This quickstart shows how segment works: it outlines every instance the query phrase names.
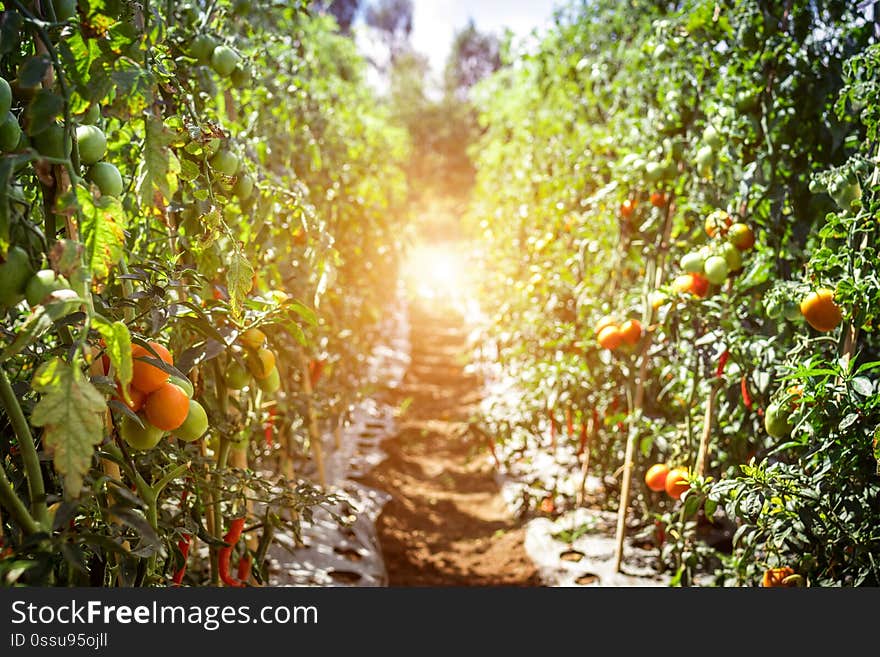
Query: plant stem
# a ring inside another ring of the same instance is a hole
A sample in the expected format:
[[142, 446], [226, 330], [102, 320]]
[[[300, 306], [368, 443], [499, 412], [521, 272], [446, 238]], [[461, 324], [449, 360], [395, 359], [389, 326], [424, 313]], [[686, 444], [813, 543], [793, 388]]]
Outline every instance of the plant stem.
[[11, 517], [20, 528], [25, 535], [33, 534], [38, 532], [40, 528], [37, 522], [32, 516], [20, 498], [15, 494], [13, 486], [7, 477], [4, 469], [0, 466], [0, 505], [7, 509]]
[[49, 527], [46, 499], [43, 477], [35, 444], [27, 421], [5, 371], [0, 367], [0, 398], [12, 425], [17, 438], [25, 470], [31, 504], [31, 511], [39, 524], [45, 528]]

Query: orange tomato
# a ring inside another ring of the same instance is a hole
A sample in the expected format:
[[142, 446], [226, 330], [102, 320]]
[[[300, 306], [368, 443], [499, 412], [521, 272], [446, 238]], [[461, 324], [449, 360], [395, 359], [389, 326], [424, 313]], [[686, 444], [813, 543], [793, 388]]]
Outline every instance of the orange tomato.
[[834, 291], [827, 288], [822, 288], [809, 293], [800, 303], [800, 311], [808, 323], [816, 330], [822, 332], [829, 332], [838, 326], [842, 320], [841, 308], [834, 303]]
[[274, 352], [268, 349], [261, 348], [247, 358], [247, 364], [248, 368], [254, 377], [259, 380], [268, 378], [276, 368], [276, 358]]
[[706, 277], [697, 273], [690, 273], [678, 276], [673, 282], [673, 289], [678, 293], [689, 293], [700, 298], [704, 298], [707, 296], [710, 284]]
[[[150, 393], [158, 389], [168, 380], [169, 376], [165, 371], [148, 362], [138, 359], [143, 358], [156, 358], [148, 350], [139, 345], [133, 344], [131, 352], [133, 363], [133, 375], [131, 385], [145, 393]], [[173, 366], [173, 360], [168, 350], [158, 342], [150, 341], [149, 344], [165, 363]]]
[[666, 195], [661, 192], [652, 192], [650, 196], [650, 201], [653, 206], [659, 208], [665, 207], [666, 203]]
[[678, 467], [670, 470], [664, 483], [664, 487], [667, 494], [672, 498], [678, 500], [690, 487], [687, 481], [688, 471], [682, 467]]
[[656, 492], [664, 491], [667, 477], [669, 473], [668, 465], [659, 463], [651, 466], [648, 469], [645, 476], [645, 482], [649, 489]]
[[117, 381], [117, 391], [114, 397], [120, 401], [135, 413], [141, 410], [145, 401], [147, 394], [129, 384], [128, 389], [128, 394], [130, 401], [126, 401], [122, 393], [121, 385]]
[[597, 336], [605, 328], [611, 326], [616, 326], [617, 324], [616, 320], [612, 316], [608, 315], [599, 320], [594, 327], [594, 332]]
[[613, 350], [618, 348], [623, 343], [623, 336], [617, 326], [611, 325], [603, 328], [599, 333], [597, 337], [598, 344], [604, 349]]
[[180, 427], [186, 419], [190, 409], [189, 398], [184, 390], [169, 382], [167, 382], [147, 396], [143, 406], [147, 420], [155, 427], [167, 431], [171, 431]]
[[730, 227], [733, 223], [732, 219], [726, 211], [720, 210], [715, 210], [706, 217], [704, 225], [707, 234], [711, 237], [718, 235], [726, 235]]
[[620, 205], [620, 211], [621, 215], [625, 218], [631, 217], [635, 210], [637, 204], [635, 200], [631, 199], [627, 199]]
[[622, 337], [623, 342], [630, 345], [635, 345], [641, 339], [642, 333], [642, 326], [639, 320], [635, 319], [625, 321], [620, 327], [619, 331]]
[[782, 581], [796, 573], [791, 567], [786, 566], [779, 568], [770, 568], [765, 571], [762, 578], [762, 587], [784, 587], [795, 586], [795, 583], [786, 583]]

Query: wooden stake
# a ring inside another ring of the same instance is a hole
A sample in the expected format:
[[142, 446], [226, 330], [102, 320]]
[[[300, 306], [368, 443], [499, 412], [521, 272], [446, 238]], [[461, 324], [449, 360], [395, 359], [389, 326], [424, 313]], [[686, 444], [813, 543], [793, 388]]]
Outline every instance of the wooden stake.
[[590, 427], [586, 434], [585, 439], [582, 445], [582, 453], [583, 459], [582, 463], [581, 478], [577, 498], [577, 505], [583, 505], [585, 497], [585, 486], [588, 475], [590, 460], [591, 446], [598, 432], [598, 423], [597, 416], [594, 412], [590, 419]]
[[708, 446], [714, 421], [716, 401], [717, 395], [720, 388], [718, 380], [712, 380], [711, 385], [710, 393], [707, 400], [703, 428], [696, 461], [695, 471], [698, 476], [703, 476], [708, 455]]
[[[662, 282], [667, 262], [665, 255], [668, 250], [672, 227], [672, 220], [674, 204], [671, 198], [667, 205], [663, 231], [659, 245], [655, 252], [655, 260], [647, 263], [645, 281], [643, 315], [643, 325], [649, 328], [653, 317], [653, 309], [650, 302], [650, 292], [657, 289]], [[635, 452], [635, 445], [638, 432], [635, 423], [631, 420], [626, 444], [623, 468], [623, 476], [618, 513], [616, 535], [615, 572], [620, 572], [623, 556], [626, 522]], [[643, 407], [645, 382], [648, 366], [648, 354], [653, 337], [653, 332], [647, 330], [639, 356], [640, 361], [636, 392], [631, 415], [639, 416]]]

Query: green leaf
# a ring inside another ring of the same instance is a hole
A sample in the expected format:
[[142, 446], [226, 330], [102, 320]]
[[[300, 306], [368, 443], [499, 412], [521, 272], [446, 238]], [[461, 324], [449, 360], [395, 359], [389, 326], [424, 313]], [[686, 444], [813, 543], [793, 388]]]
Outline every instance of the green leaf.
[[21, 326], [17, 328], [13, 342], [0, 353], [0, 362], [4, 362], [16, 355], [28, 346], [36, 341], [47, 331], [54, 325], [52, 319], [46, 311], [45, 307], [40, 305], [32, 312]]
[[43, 364], [34, 375], [32, 386], [42, 397], [32, 410], [31, 423], [35, 426], [44, 428], [43, 440], [47, 449], [52, 452], [55, 469], [63, 476], [66, 494], [70, 496], [78, 496], [82, 488], [83, 478], [90, 466], [94, 449], [104, 438], [104, 414], [106, 407], [104, 398], [93, 385], [84, 380], [80, 371], [56, 357]]
[[93, 325], [103, 337], [106, 345], [105, 349], [115, 370], [116, 378], [120, 381], [120, 386], [126, 396], [133, 374], [133, 364], [131, 354], [131, 337], [128, 327], [121, 321], [111, 322], [100, 316], [96, 316], [93, 321]]
[[19, 83], [22, 87], [29, 88], [37, 87], [42, 81], [46, 73], [51, 65], [51, 61], [48, 55], [40, 55], [27, 58], [19, 68], [18, 73], [18, 79]]
[[253, 277], [254, 271], [250, 263], [241, 251], [237, 250], [233, 252], [228, 268], [226, 277], [228, 293], [230, 298], [230, 306], [234, 317], [239, 317], [242, 303], [251, 289], [253, 284]]
[[81, 233], [86, 250], [85, 259], [88, 266], [98, 278], [105, 278], [109, 273], [110, 267], [122, 257], [124, 244], [125, 212], [119, 200], [105, 196], [95, 200], [89, 191], [82, 187], [77, 187], [77, 195], [83, 217]]
[[145, 135], [141, 169], [138, 179], [138, 186], [141, 202], [146, 207], [154, 207], [158, 204], [166, 204], [177, 188], [177, 174], [180, 170], [180, 165], [176, 157], [169, 148], [175, 137], [165, 126], [161, 119], [148, 115], [145, 120]]
[[39, 89], [29, 104], [26, 111], [26, 117], [28, 129], [28, 135], [33, 136], [39, 134], [48, 128], [62, 115], [64, 102], [62, 97], [45, 89]]
[[851, 382], [852, 387], [855, 392], [864, 397], [869, 397], [873, 395], [874, 387], [870, 379], [866, 377], [855, 377]]
[[312, 326], [318, 326], [318, 319], [315, 312], [300, 301], [294, 300], [289, 304], [289, 308], [303, 319], [307, 323]]

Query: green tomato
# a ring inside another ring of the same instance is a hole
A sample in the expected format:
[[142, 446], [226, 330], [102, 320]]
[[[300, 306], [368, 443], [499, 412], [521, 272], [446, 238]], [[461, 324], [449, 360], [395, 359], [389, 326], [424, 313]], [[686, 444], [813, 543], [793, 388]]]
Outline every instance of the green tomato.
[[265, 378], [258, 380], [258, 385], [263, 392], [269, 394], [273, 394], [279, 390], [280, 386], [280, 375], [277, 367], [273, 367], [269, 374]]
[[42, 156], [58, 159], [64, 159], [70, 157], [71, 147], [71, 141], [65, 139], [64, 129], [62, 125], [55, 123], [32, 137], [32, 143]]
[[234, 390], [239, 390], [249, 385], [251, 381], [251, 375], [247, 368], [236, 360], [231, 360], [229, 365], [226, 370], [225, 375], [225, 383], [228, 388]]
[[246, 172], [239, 176], [233, 188], [233, 193], [242, 201], [244, 201], [251, 197], [255, 185], [253, 177], [248, 173]]
[[118, 425], [119, 435], [128, 445], [134, 449], [141, 450], [148, 450], [154, 448], [166, 433], [164, 431], [150, 424], [145, 417], [139, 415], [142, 423], [143, 427], [138, 426], [136, 422], [126, 414], [121, 420]]
[[769, 319], [778, 319], [782, 317], [783, 309], [783, 305], [778, 299], [774, 299], [765, 303], [765, 311]]
[[645, 176], [648, 181], [652, 182], [656, 182], [660, 180], [665, 172], [665, 168], [662, 163], [654, 162], [648, 162], [645, 166]]
[[844, 210], [849, 210], [852, 203], [857, 200], [861, 199], [862, 191], [858, 182], [851, 182], [844, 179], [829, 187], [829, 193], [840, 208]]
[[737, 272], [741, 270], [743, 266], [741, 251], [732, 243], [726, 242], [721, 248], [721, 254], [726, 261], [730, 272]]
[[207, 34], [199, 34], [193, 40], [190, 45], [188, 52], [189, 56], [195, 59], [201, 64], [206, 65], [210, 64], [212, 54], [218, 43], [217, 39], [211, 35]]
[[12, 105], [13, 96], [11, 88], [8, 82], [4, 78], [0, 78], [0, 115], [5, 115], [11, 109]]
[[79, 151], [80, 161], [84, 164], [90, 165], [98, 162], [104, 157], [107, 147], [107, 143], [106, 138], [102, 130], [96, 126], [90, 125], [79, 125], [76, 130], [76, 138]]
[[729, 273], [729, 268], [726, 260], [723, 256], [713, 255], [706, 259], [704, 266], [704, 272], [710, 283], [718, 285], [722, 284], [726, 279]]
[[251, 78], [250, 72], [239, 64], [235, 68], [230, 76], [230, 80], [233, 85], [238, 88], [245, 87], [250, 82]]
[[73, 18], [77, 15], [77, 0], [52, 0], [55, 16], [57, 21], [62, 22], [67, 21]]
[[50, 269], [44, 269], [35, 273], [28, 281], [25, 288], [25, 298], [28, 304], [32, 307], [36, 306], [42, 303], [51, 293], [68, 287], [68, 283], [61, 278], [57, 276], [54, 270]]
[[704, 268], [705, 259], [699, 252], [692, 252], [684, 255], [681, 260], [681, 266], [682, 270], [688, 273], [702, 273]]
[[192, 384], [187, 378], [175, 376], [169, 376], [169, 382], [177, 386], [183, 390], [190, 399], [192, 398], [194, 393], [194, 389]]
[[240, 61], [240, 57], [236, 51], [225, 45], [220, 45], [216, 47], [211, 55], [211, 66], [221, 77], [229, 77]]
[[0, 150], [8, 152], [15, 150], [21, 141], [22, 131], [16, 118], [12, 113], [7, 111], [5, 117], [0, 124]]
[[85, 124], [94, 125], [101, 117], [101, 109], [98, 103], [92, 103], [83, 115], [78, 119], [80, 123]]
[[715, 150], [710, 146], [704, 145], [697, 151], [696, 158], [696, 162], [698, 169], [701, 173], [710, 173], [715, 160]]
[[226, 149], [220, 149], [209, 161], [211, 167], [216, 171], [227, 176], [235, 176], [240, 166], [239, 158], [232, 152]]
[[94, 183], [99, 189], [103, 196], [115, 197], [119, 197], [122, 193], [124, 189], [124, 183], [121, 174], [116, 166], [107, 162], [98, 162], [91, 166], [87, 174], [87, 179]]
[[788, 299], [783, 305], [783, 315], [787, 321], [797, 321], [802, 320], [803, 316], [800, 310], [800, 305], [796, 302]]
[[206, 411], [200, 403], [190, 398], [189, 405], [189, 410], [186, 418], [182, 425], [173, 431], [173, 435], [185, 442], [194, 442], [203, 436], [208, 429], [209, 423]]
[[766, 430], [769, 435], [775, 438], [782, 438], [790, 434], [791, 430], [793, 429], [793, 425], [790, 420], [790, 413], [778, 403], [771, 403], [765, 410], [764, 424]]
[[712, 125], [708, 125], [704, 130], [702, 136], [702, 141], [713, 149], [718, 149], [721, 145], [721, 139], [716, 129]]
[[24, 298], [24, 290], [33, 273], [28, 254], [21, 247], [15, 246], [9, 249], [6, 260], [0, 267], [0, 307], [8, 307], [16, 304]]

